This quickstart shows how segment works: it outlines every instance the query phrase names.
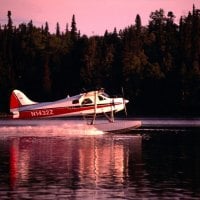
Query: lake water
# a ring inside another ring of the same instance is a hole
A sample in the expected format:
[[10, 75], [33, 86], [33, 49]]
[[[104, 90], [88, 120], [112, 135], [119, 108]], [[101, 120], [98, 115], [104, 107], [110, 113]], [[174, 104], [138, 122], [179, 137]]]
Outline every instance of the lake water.
[[87, 130], [81, 131], [79, 126], [77, 130], [65, 131], [65, 126], [61, 128], [61, 124], [58, 126], [38, 126], [34, 125], [21, 127], [15, 126], [0, 127], [0, 199], [88, 199], [166, 199], [200, 199], [200, 128], [183, 128], [179, 127], [169, 128], [142, 128], [122, 134], [104, 133], [96, 131]]

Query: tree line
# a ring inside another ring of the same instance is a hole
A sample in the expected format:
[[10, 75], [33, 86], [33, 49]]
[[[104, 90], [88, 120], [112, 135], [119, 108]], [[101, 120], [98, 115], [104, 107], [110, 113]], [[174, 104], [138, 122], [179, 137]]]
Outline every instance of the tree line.
[[130, 100], [128, 107], [128, 111], [132, 114], [198, 114], [200, 107], [200, 10], [193, 5], [193, 9], [187, 15], [180, 18], [179, 24], [175, 24], [175, 16], [173, 12], [166, 13], [161, 9], [151, 12], [148, 25], [143, 26], [139, 13], [136, 17], [132, 25], [128, 26], [122, 30], [117, 31], [116, 28], [111, 32], [105, 31], [103, 36], [96, 35], [89, 37], [81, 34], [76, 25], [75, 15], [72, 16], [71, 26], [66, 25], [66, 30], [62, 33], [58, 22], [55, 33], [50, 33], [48, 23], [41, 27], [35, 27], [32, 21], [14, 26], [11, 11], [7, 12], [8, 22], [4, 25], [0, 25], [0, 111], [5, 112], [9, 110], [9, 97], [12, 90], [17, 88], [23, 91], [28, 96], [35, 101], [51, 101], [81, 92], [84, 88], [88, 89], [92, 88], [103, 87], [110, 93], [115, 94], [120, 94], [122, 86], [125, 92], [125, 96]]

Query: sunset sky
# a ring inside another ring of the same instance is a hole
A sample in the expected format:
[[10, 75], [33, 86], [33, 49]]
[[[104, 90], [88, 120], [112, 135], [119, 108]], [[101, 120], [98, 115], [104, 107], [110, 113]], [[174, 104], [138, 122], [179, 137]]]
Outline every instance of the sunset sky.
[[7, 12], [9, 9], [12, 13], [12, 17], [14, 25], [17, 25], [21, 23], [27, 23], [32, 19], [34, 25], [39, 27], [47, 21], [51, 32], [55, 32], [57, 22], [59, 22], [61, 31], [64, 31], [67, 23], [71, 26], [72, 15], [75, 14], [77, 29], [80, 30], [81, 34], [92, 35], [103, 35], [106, 29], [111, 32], [115, 27], [119, 30], [135, 23], [135, 18], [138, 13], [141, 17], [142, 21], [142, 25], [148, 24], [149, 16], [151, 12], [163, 8], [166, 15], [169, 11], [173, 11], [176, 16], [176, 22], [178, 23], [180, 17], [188, 14], [192, 9], [193, 4], [195, 4], [196, 8], [200, 9], [200, 0], [16, 0], [0, 0], [0, 24], [4, 24], [7, 23]]

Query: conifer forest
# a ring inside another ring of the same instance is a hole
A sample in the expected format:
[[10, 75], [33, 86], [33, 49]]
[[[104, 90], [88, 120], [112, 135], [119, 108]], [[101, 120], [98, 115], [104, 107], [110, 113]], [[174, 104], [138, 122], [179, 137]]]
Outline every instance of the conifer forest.
[[184, 116], [200, 114], [200, 10], [191, 5], [191, 10], [184, 16], [180, 18], [179, 23], [175, 23], [175, 17], [176, 13], [171, 12], [165, 13], [164, 9], [160, 9], [150, 13], [148, 25], [143, 26], [140, 15], [133, 16], [133, 23], [122, 30], [114, 29], [112, 33], [107, 31], [101, 36], [97, 35], [89, 36], [81, 34], [77, 27], [75, 15], [72, 16], [71, 25], [66, 24], [66, 30], [61, 33], [59, 23], [55, 25], [56, 29], [55, 33], [50, 33], [48, 22], [41, 27], [36, 27], [32, 21], [26, 23], [22, 23], [17, 26], [14, 23], [14, 14], [11, 10], [7, 12], [7, 24], [0, 24], [0, 112], [9, 112], [9, 98], [12, 90], [17, 89], [21, 90], [31, 99], [38, 102], [45, 101], [51, 101], [80, 93], [85, 89], [104, 88], [107, 93], [114, 95], [120, 95], [122, 86], [123, 88], [125, 97], [130, 101], [127, 107], [128, 115], [179, 115]]

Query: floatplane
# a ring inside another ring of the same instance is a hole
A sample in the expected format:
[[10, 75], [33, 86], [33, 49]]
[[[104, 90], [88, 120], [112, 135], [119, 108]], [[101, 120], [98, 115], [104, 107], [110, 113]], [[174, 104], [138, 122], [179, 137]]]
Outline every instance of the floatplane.
[[[89, 119], [86, 117], [90, 116], [90, 122], [86, 124], [94, 125], [95, 127], [104, 131], [109, 131], [132, 128], [140, 126], [140, 123], [131, 121], [127, 122], [124, 119], [120, 127], [119, 122], [116, 123], [114, 119], [114, 114], [118, 112], [124, 110], [126, 113], [126, 105], [129, 101], [122, 97], [114, 97], [116, 98], [111, 97], [102, 89], [86, 92], [84, 92], [74, 96], [67, 96], [66, 98], [52, 102], [43, 102], [41, 103], [33, 101], [26, 96], [22, 91], [16, 89], [12, 91], [10, 98], [10, 111], [12, 119], [30, 119], [47, 118], [70, 117], [74, 117], [74, 116], [78, 117], [82, 116], [85, 119]], [[107, 123], [95, 123], [96, 117], [102, 114], [108, 119]], [[111, 123], [113, 125], [107, 125]]]

